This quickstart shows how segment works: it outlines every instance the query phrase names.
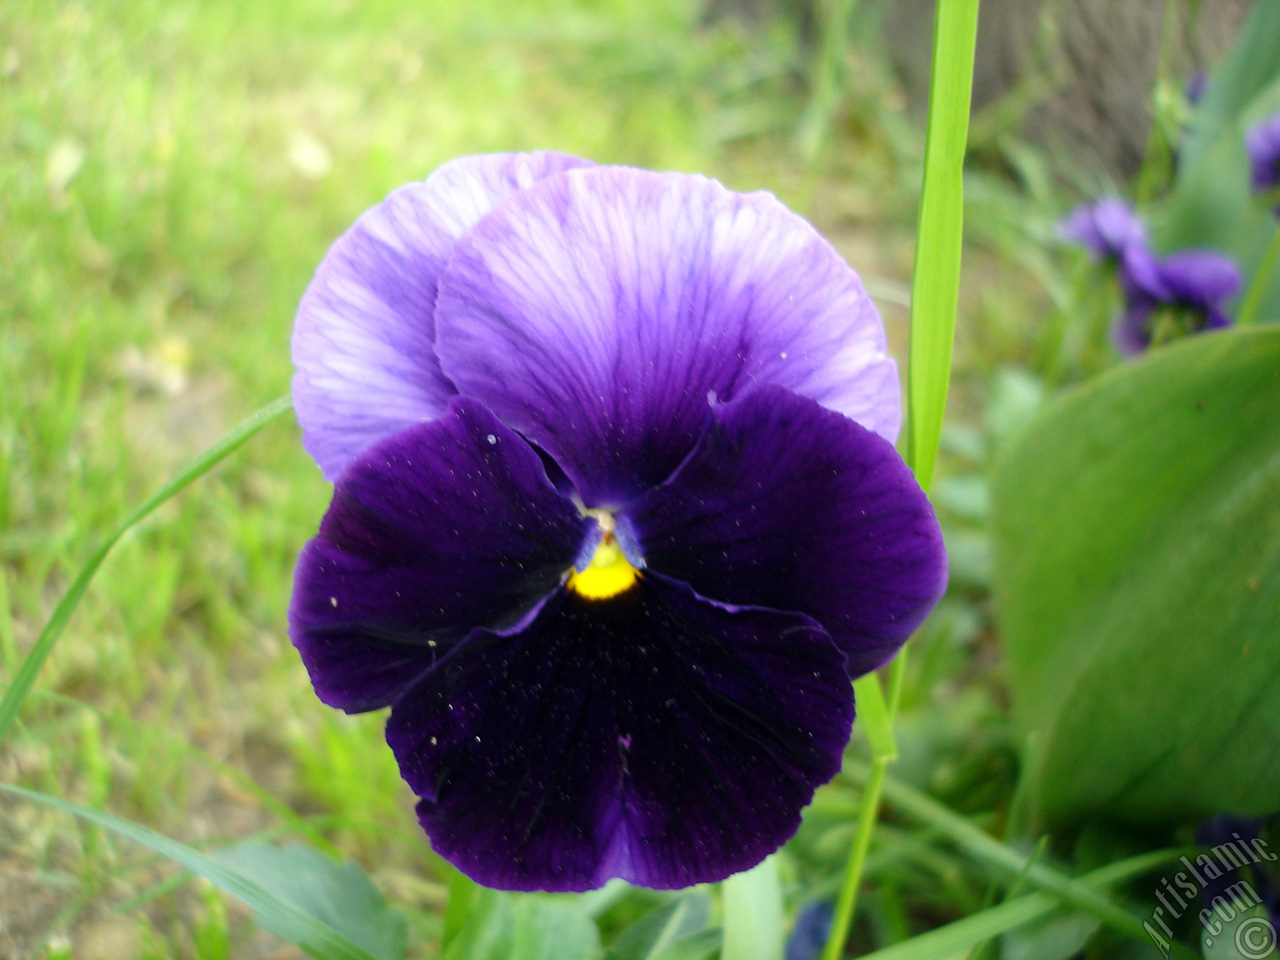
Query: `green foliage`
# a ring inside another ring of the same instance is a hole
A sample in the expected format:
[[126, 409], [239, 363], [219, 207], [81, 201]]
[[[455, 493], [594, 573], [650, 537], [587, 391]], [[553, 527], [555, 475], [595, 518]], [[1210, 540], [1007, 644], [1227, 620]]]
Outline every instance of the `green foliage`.
[[[1025, 895], [922, 934], [900, 943], [863, 955], [861, 960], [950, 960], [1004, 932], [1049, 915], [1057, 905], [1054, 899], [1038, 893]], [[1115, 863], [1082, 877], [1080, 882], [1091, 889], [1105, 887], [1145, 873], [1171, 859], [1172, 855], [1167, 851], [1133, 858]]]
[[776, 857], [769, 857], [751, 870], [732, 876], [723, 883], [723, 905], [724, 939], [721, 960], [781, 960], [785, 936], [781, 882]]
[[[143, 826], [51, 796], [0, 782], [0, 791], [31, 801], [44, 804], [115, 832], [166, 856], [244, 902], [277, 934], [300, 947], [317, 960], [396, 960], [394, 954], [374, 955], [329, 923], [333, 916], [315, 912], [314, 888], [296, 882], [283, 897], [274, 887], [282, 878], [261, 857], [247, 861], [252, 872], [246, 873], [192, 847], [161, 835]], [[308, 895], [295, 902], [299, 889], [308, 889]], [[290, 885], [279, 884], [288, 890]]]
[[1146, 826], [1196, 820], [1220, 811], [1269, 813], [1280, 793], [1280, 770], [1267, 760], [1280, 749], [1280, 513], [1280, 417], [1280, 331], [1254, 329], [1189, 339], [1111, 372], [1049, 406], [1006, 452], [996, 471], [992, 496], [996, 597], [1018, 721], [1033, 745], [1032, 792], [1046, 821], [1059, 825], [1108, 815]]
[[[243, 842], [219, 849], [210, 854], [210, 858], [271, 892], [281, 900], [325, 923], [379, 960], [405, 960], [406, 930], [404, 917], [388, 903], [359, 866], [350, 862], [338, 863], [309, 846], [296, 843], [281, 847], [257, 842]], [[290, 932], [273, 913], [258, 911], [257, 918], [261, 926], [287, 939]]]
[[534, 894], [514, 894], [477, 887], [466, 920], [444, 951], [443, 960], [597, 960], [602, 954], [598, 929], [579, 902]]
[[[675, 898], [647, 914], [624, 931], [613, 946], [610, 960], [671, 960], [673, 953], [678, 955], [682, 945], [703, 932], [710, 912], [711, 898], [704, 893], [694, 891]], [[698, 942], [706, 943], [706, 938], [701, 938]], [[712, 945], [719, 945], [716, 937]]]
[[0, 701], [0, 741], [4, 737], [22, 706], [39, 672], [106, 556], [121, 537], [160, 506], [207, 472], [245, 443], [265, 426], [291, 409], [289, 398], [281, 398], [235, 427], [127, 516], [94, 552], [77, 574], [71, 586], [56, 606], [47, 624]]
[[[1180, 162], [1167, 213], [1156, 225], [1156, 241], [1164, 250], [1208, 246], [1224, 249], [1236, 257], [1247, 280], [1262, 266], [1277, 226], [1269, 208], [1250, 194], [1249, 161], [1243, 144], [1247, 127], [1267, 112], [1280, 109], [1280, 3], [1256, 2], [1231, 52], [1211, 75], [1203, 100], [1197, 107], [1179, 158]], [[1260, 320], [1280, 322], [1280, 272], [1264, 278], [1257, 297]]]

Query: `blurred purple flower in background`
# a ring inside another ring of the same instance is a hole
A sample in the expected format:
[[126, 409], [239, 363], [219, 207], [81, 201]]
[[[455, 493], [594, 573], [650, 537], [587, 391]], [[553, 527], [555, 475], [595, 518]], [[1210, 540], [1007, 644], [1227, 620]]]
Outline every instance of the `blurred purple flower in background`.
[[1280, 111], [1251, 127], [1246, 136], [1246, 150], [1251, 164], [1251, 187], [1257, 193], [1268, 195], [1274, 201], [1273, 212], [1280, 217]]
[[1125, 310], [1112, 327], [1113, 341], [1120, 352], [1127, 355], [1137, 354], [1152, 346], [1181, 336], [1231, 326], [1231, 321], [1222, 307], [1241, 287], [1241, 274], [1234, 261], [1227, 255], [1212, 249], [1187, 249], [1160, 259], [1148, 251], [1133, 253], [1120, 276], [1126, 302]]
[[1185, 84], [1184, 95], [1189, 104], [1193, 106], [1198, 105], [1208, 86], [1208, 73], [1203, 69], [1197, 69], [1191, 73]]
[[365, 213], [326, 255], [300, 305], [294, 333], [294, 401], [306, 446], [336, 487], [330, 509], [298, 560], [289, 631], [322, 701], [352, 713], [391, 706], [387, 735], [435, 850], [479, 882], [506, 889], [584, 890], [613, 877], [663, 889], [719, 879], [756, 864], [793, 834], [816, 787], [837, 773], [855, 712], [850, 681], [889, 660], [944, 591], [947, 564], [936, 516], [892, 444], [900, 423], [899, 382], [878, 314], [856, 275], [808, 224], [766, 193], [739, 195], [704, 177], [595, 166], [558, 154], [474, 156], [449, 163]]
[[817, 960], [831, 934], [835, 911], [834, 904], [829, 900], [812, 901], [798, 911], [793, 928], [786, 944], [785, 960]]
[[1095, 260], [1123, 265], [1129, 253], [1147, 249], [1147, 231], [1142, 221], [1128, 204], [1118, 199], [1108, 198], [1089, 204], [1082, 204], [1059, 223], [1059, 231], [1062, 238], [1086, 248]]

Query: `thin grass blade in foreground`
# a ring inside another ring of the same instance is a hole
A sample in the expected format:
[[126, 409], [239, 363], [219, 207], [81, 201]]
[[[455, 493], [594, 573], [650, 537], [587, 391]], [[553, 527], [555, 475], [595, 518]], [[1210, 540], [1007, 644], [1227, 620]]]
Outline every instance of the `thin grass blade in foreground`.
[[[155, 850], [208, 880], [219, 888], [241, 900], [259, 914], [269, 918], [280, 935], [320, 960], [379, 960], [371, 954], [328, 925], [194, 848], [166, 837], [140, 825], [49, 795], [6, 784], [0, 784], [0, 791], [54, 808], [99, 825]], [[279, 403], [265, 409], [273, 410]]]
[[[934, 471], [948, 389], [958, 300], [963, 227], [963, 168], [968, 132], [979, 0], [937, 0], [923, 183], [911, 301], [905, 458], [926, 493]], [[897, 751], [892, 741], [892, 719], [902, 681], [906, 652], [904, 647], [892, 666], [887, 704], [876, 673], [855, 681], [855, 694], [866, 730], [889, 733], [888, 742], [873, 742], [873, 766], [864, 794], [830, 936], [822, 960], [838, 960], [848, 936], [864, 865], [876, 819], [885, 772]]]
[[38, 674], [83, 596], [94, 575], [113, 546], [125, 533], [161, 505], [223, 460], [267, 425], [291, 409], [290, 398], [282, 397], [247, 418], [217, 441], [135, 510], [107, 538], [89, 558], [55, 608], [48, 622], [0, 702], [0, 743], [4, 739], [31, 689]]

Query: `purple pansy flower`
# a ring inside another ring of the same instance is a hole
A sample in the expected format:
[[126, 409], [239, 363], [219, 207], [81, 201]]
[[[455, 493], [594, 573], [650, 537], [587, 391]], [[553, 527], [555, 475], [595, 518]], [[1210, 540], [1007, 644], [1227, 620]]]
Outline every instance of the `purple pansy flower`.
[[1255, 192], [1270, 196], [1276, 201], [1273, 211], [1280, 217], [1280, 111], [1251, 127], [1246, 136], [1246, 150], [1251, 164], [1251, 186]]
[[1112, 198], [1107, 198], [1092, 204], [1082, 204], [1060, 222], [1059, 231], [1062, 238], [1086, 248], [1097, 261], [1123, 264], [1134, 251], [1146, 250], [1147, 245], [1147, 231], [1141, 219], [1126, 202]]
[[1222, 307], [1241, 288], [1240, 270], [1230, 257], [1214, 249], [1186, 249], [1160, 259], [1146, 250], [1132, 251], [1120, 273], [1127, 306], [1112, 327], [1112, 338], [1117, 350], [1126, 355], [1137, 355], [1152, 345], [1178, 336], [1231, 326], [1231, 321]]
[[392, 707], [386, 733], [436, 851], [481, 883], [507, 889], [584, 890], [614, 877], [661, 889], [720, 879], [758, 862], [793, 834], [816, 787], [837, 773], [855, 712], [849, 680], [890, 659], [945, 588], [945, 556], [935, 514], [891, 444], [899, 425], [899, 385], [878, 315], [856, 276], [817, 232], [768, 194], [739, 195], [706, 178], [594, 165], [558, 154], [465, 157], [394, 193], [363, 216], [330, 250], [303, 298], [294, 331], [294, 399], [306, 446], [336, 485], [330, 509], [299, 559], [290, 614], [290, 632], [322, 701], [350, 712]]

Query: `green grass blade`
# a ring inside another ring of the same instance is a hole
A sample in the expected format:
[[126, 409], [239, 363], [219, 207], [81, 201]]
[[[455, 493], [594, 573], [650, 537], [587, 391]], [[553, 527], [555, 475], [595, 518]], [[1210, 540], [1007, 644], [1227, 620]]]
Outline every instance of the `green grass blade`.
[[[1091, 887], [1042, 863], [1029, 863], [1030, 859], [974, 825], [970, 821], [907, 784], [885, 776], [882, 787], [883, 796], [887, 802], [901, 811], [931, 826], [976, 858], [1016, 876], [1023, 876], [1027, 882], [1062, 902], [1094, 916], [1104, 923], [1127, 935], [1146, 940], [1147, 934], [1141, 922]], [[876, 774], [875, 766], [849, 761], [845, 770], [857, 780], [868, 780]], [[1179, 952], [1188, 958], [1196, 955], [1179, 947]]]
[[139, 825], [100, 811], [87, 808], [63, 799], [8, 784], [0, 784], [0, 791], [57, 809], [101, 826], [148, 847], [208, 880], [219, 888], [242, 901], [260, 915], [269, 919], [278, 934], [319, 960], [378, 960], [326, 924], [194, 848]]
[[975, 0], [939, 0], [936, 14], [923, 185], [911, 295], [906, 458], [922, 488], [929, 489], [935, 465], [949, 383], [959, 287], [963, 220], [963, 163], [966, 150], [979, 3]]
[[49, 620], [0, 701], [0, 743], [4, 739], [27, 697], [38, 674], [83, 596], [94, 575], [109, 552], [122, 535], [165, 502], [208, 471], [267, 425], [287, 412], [291, 406], [289, 397], [282, 397], [249, 417], [217, 441], [135, 510], [108, 537], [89, 558], [55, 608]]
[[[1037, 893], [1026, 895], [905, 941], [862, 956], [861, 960], [943, 960], [957, 956], [962, 952], [982, 942], [1053, 911], [1061, 905], [1055, 897]], [[1078, 882], [1092, 892], [1137, 877], [1176, 859], [1184, 850], [1165, 850], [1141, 855], [1114, 863], [1083, 876]]]
[[[949, 383], [959, 290], [963, 221], [963, 166], [967, 143], [976, 42], [979, 0], [938, 0], [935, 17], [923, 183], [911, 296], [905, 458], [923, 489], [928, 492], [936, 462]], [[841, 955], [851, 925], [866, 856], [878, 814], [882, 777], [894, 753], [892, 722], [904, 675], [906, 651], [902, 650], [890, 671], [888, 705], [879, 686], [872, 691], [864, 681], [860, 694], [872, 693], [877, 716], [868, 731], [877, 753], [873, 774], [866, 783], [833, 924], [822, 955], [823, 960], [835, 960]]]

